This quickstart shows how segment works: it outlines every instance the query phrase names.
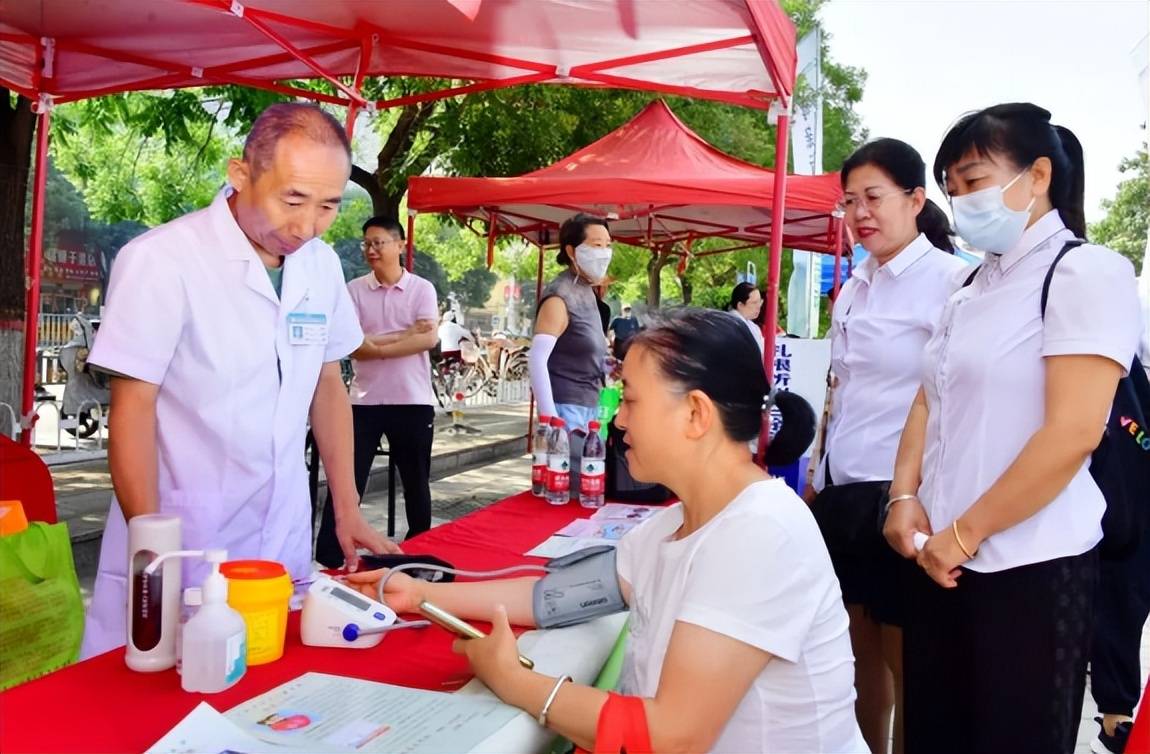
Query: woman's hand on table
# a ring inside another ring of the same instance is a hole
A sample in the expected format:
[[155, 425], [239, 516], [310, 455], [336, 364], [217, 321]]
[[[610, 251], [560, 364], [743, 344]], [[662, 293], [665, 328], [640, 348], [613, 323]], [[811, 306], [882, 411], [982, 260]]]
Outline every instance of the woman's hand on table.
[[376, 530], [367, 521], [357, 507], [342, 516], [337, 508], [336, 517], [336, 535], [345, 557], [345, 563], [349, 571], [354, 571], [358, 564], [358, 548], [365, 548], [376, 554], [401, 554], [403, 549]]
[[[405, 573], [401, 572], [393, 575], [385, 584], [384, 603], [398, 614], [418, 612], [418, 607], [426, 598], [424, 591], [426, 582], [414, 578]], [[387, 576], [390, 569], [379, 569], [370, 571], [350, 573], [346, 577], [347, 584], [374, 600], [379, 600], [378, 587], [380, 580]]]
[[491, 618], [492, 628], [488, 636], [482, 639], [456, 639], [453, 644], [454, 651], [467, 657], [474, 673], [486, 686], [502, 700], [506, 702], [517, 677], [524, 673], [530, 673], [519, 664], [519, 653], [514, 632], [511, 627], [506, 609], [503, 605], [497, 605]]

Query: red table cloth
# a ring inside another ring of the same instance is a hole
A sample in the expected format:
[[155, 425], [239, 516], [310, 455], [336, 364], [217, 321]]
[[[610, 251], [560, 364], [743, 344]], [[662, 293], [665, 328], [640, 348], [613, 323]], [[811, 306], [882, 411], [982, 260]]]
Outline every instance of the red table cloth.
[[[464, 658], [451, 652], [452, 635], [439, 627], [403, 630], [391, 634], [373, 649], [315, 648], [300, 644], [298, 611], [289, 616], [284, 658], [267, 665], [250, 667], [241, 682], [223, 693], [206, 695], [183, 692], [175, 669], [153, 674], [136, 673], [125, 666], [123, 647], [63, 669], [0, 694], [0, 752], [138, 752], [146, 750], [203, 700], [222, 712], [307, 672], [322, 672], [423, 689], [450, 691], [462, 686], [473, 677]], [[485, 570], [544, 560], [522, 555], [570, 521], [591, 514], [576, 503], [554, 507], [526, 492], [498, 502], [404, 542], [406, 553], [435, 555], [461, 568]]]

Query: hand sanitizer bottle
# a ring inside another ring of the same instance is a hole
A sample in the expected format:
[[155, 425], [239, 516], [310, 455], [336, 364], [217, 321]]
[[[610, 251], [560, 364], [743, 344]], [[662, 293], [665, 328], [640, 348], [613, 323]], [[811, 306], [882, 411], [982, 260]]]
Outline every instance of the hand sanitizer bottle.
[[221, 692], [235, 684], [246, 673], [246, 625], [239, 613], [227, 605], [228, 581], [220, 572], [220, 564], [227, 559], [226, 550], [209, 550], [204, 553], [205, 560], [212, 564], [212, 571], [202, 585], [202, 606], [187, 623], [182, 632], [181, 686], [187, 692], [214, 693]]

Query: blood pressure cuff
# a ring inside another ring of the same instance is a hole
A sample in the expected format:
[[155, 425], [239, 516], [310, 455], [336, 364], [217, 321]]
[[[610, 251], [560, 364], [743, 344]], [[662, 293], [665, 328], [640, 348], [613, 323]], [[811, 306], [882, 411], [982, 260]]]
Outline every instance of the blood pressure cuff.
[[546, 566], [549, 572], [533, 586], [533, 613], [537, 628], [555, 628], [579, 624], [600, 616], [616, 613], [627, 609], [619, 586], [616, 568], [616, 549], [610, 546], [599, 546], [584, 549], [566, 556], [551, 560]]

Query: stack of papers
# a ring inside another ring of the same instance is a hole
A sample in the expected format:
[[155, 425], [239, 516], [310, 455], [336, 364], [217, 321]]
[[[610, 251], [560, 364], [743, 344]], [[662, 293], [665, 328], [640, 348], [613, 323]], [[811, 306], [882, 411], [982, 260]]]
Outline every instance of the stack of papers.
[[147, 752], [148, 754], [233, 753], [255, 754], [312, 752], [316, 754], [364, 752], [387, 752], [395, 754], [433, 754], [470, 751], [524, 713], [495, 699], [420, 690], [319, 673], [308, 673], [235, 707], [224, 716], [203, 703]]
[[568, 524], [546, 540], [525, 554], [531, 556], [549, 558], [558, 558], [591, 547], [603, 545], [613, 546], [628, 532], [665, 507], [652, 506], [609, 503], [595, 512], [589, 519], [578, 519]]

